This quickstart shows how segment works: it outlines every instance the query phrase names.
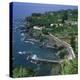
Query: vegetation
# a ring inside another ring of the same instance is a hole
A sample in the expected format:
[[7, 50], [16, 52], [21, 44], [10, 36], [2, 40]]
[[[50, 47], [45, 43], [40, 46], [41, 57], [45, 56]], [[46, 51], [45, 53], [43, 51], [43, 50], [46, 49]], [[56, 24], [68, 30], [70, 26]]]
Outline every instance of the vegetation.
[[63, 12], [62, 23], [65, 23], [65, 20], [69, 19], [68, 18], [68, 11], [64, 11], [66, 12]]
[[59, 55], [60, 59], [64, 59], [67, 51], [66, 51], [65, 47], [64, 49], [60, 50], [60, 54]]
[[61, 64], [61, 72], [60, 70], [61, 74], [77, 74], [78, 72], [78, 62], [76, 57], [75, 59], [71, 60], [72, 61], [64, 60], [63, 64]]
[[46, 29], [42, 29], [42, 33], [48, 35], [48, 30]]
[[75, 41], [75, 36], [73, 35], [72, 34], [70, 43], [74, 51], [75, 51], [75, 44], [76, 46]]
[[66, 10], [58, 11], [54, 12], [56, 11], [50, 12], [45, 12], [44, 14], [38, 13], [32, 13], [32, 16], [27, 17], [25, 20], [26, 20], [31, 23], [30, 24], [30, 25], [34, 25], [43, 26], [49, 27], [51, 23], [64, 23], [65, 20], [70, 20], [77, 21], [77, 13], [78, 15], [77, 9], [73, 10]]
[[13, 70], [13, 76], [14, 78], [18, 77], [16, 78], [21, 77], [29, 77], [34, 76], [34, 74], [35, 72], [31, 69], [23, 67], [15, 67]]

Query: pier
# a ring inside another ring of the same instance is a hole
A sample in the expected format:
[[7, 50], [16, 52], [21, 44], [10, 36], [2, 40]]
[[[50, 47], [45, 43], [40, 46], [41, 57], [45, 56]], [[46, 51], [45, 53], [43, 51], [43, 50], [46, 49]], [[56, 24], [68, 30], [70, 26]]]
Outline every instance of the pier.
[[32, 60], [34, 62], [40, 62], [53, 63], [62, 63], [64, 61], [62, 60], [55, 60], [43, 59], [36, 56], [38, 55], [34, 54], [33, 56], [29, 56], [28, 59]]

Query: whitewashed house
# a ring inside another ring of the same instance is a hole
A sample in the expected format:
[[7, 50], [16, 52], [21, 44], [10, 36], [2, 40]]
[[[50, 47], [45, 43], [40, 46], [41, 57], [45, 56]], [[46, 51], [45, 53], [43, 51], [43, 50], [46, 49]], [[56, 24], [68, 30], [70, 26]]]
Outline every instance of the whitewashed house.
[[53, 24], [52, 22], [50, 25], [51, 27], [55, 25], [57, 29], [58, 25], [59, 24], [55, 23]]
[[59, 26], [63, 26], [63, 24], [61, 23], [59, 23]]
[[33, 26], [33, 29], [40, 30], [42, 30], [43, 27], [35, 26]]
[[51, 27], [55, 25], [53, 24], [52, 22], [50, 25]]

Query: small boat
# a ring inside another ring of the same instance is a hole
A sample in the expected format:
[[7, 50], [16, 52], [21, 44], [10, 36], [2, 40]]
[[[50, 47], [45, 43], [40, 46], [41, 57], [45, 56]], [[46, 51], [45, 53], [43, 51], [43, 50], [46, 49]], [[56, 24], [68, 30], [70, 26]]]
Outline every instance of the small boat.
[[24, 54], [21, 52], [21, 51], [17, 53], [19, 54]]
[[17, 53], [21, 55], [26, 54], [26, 51], [24, 51], [20, 52], [22, 51], [19, 52]]

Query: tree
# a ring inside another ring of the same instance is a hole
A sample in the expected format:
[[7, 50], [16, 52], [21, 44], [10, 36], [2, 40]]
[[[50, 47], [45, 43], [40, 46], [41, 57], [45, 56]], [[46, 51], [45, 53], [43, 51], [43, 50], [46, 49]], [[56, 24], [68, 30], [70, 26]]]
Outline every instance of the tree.
[[44, 34], [48, 35], [48, 30], [44, 28], [45, 29], [42, 29], [43, 34]]
[[13, 70], [13, 76], [14, 78], [21, 77], [25, 77], [34, 76], [34, 71], [31, 69], [23, 67], [15, 67]]
[[71, 46], [75, 52], [76, 47], [75, 44], [75, 36], [73, 35], [71, 35], [71, 39], [70, 42]]
[[78, 72], [78, 63], [77, 58], [74, 59], [70, 61], [66, 60], [64, 60], [64, 61], [61, 65], [61, 72], [60, 70], [61, 74], [77, 74]]
[[40, 13], [32, 13], [32, 16], [38, 16], [36, 17], [43, 15]]
[[67, 52], [65, 48], [64, 48], [60, 50], [60, 54], [59, 55], [60, 59], [64, 59], [66, 55]]
[[64, 21], [68, 19], [68, 15], [67, 11], [64, 11], [62, 19], [62, 23], [64, 23]]

